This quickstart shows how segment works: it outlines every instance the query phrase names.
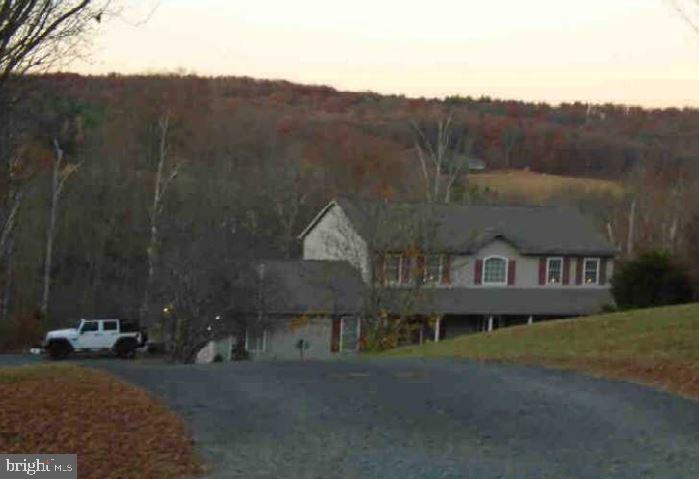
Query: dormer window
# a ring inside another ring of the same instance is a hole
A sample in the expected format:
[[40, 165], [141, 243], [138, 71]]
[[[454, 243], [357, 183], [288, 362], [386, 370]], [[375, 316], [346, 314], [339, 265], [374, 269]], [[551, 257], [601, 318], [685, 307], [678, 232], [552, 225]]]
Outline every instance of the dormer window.
[[599, 284], [599, 258], [586, 258], [584, 261], [583, 276], [585, 284]]
[[483, 264], [482, 283], [490, 285], [507, 285], [507, 277], [508, 259], [501, 257], [489, 257], [484, 260]]
[[547, 258], [547, 273], [546, 280], [547, 284], [562, 284], [563, 268], [563, 258]]

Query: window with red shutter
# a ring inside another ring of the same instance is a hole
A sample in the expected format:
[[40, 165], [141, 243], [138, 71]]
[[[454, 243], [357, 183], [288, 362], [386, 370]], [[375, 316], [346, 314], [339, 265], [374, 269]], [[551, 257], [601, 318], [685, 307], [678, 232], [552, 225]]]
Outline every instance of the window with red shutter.
[[445, 284], [450, 284], [450, 267], [451, 259], [449, 255], [443, 255], [442, 258], [442, 283]]
[[409, 284], [411, 279], [411, 257], [404, 253], [401, 257], [401, 284]]
[[539, 285], [545, 285], [546, 283], [547, 258], [540, 258], [539, 263]]
[[507, 258], [500, 256], [491, 256], [483, 259], [482, 270], [482, 284], [487, 285], [507, 285], [508, 279], [508, 267], [509, 261]]
[[374, 254], [373, 271], [375, 283], [383, 284], [385, 280], [385, 264], [384, 257], [383, 253], [378, 252]]
[[442, 267], [443, 259], [441, 255], [431, 254], [424, 257], [424, 261], [422, 273], [422, 279], [425, 284], [432, 284], [432, 285], [441, 283], [443, 279], [443, 271]]
[[578, 258], [576, 268], [575, 282], [577, 286], [582, 284], [583, 269], [584, 259], [582, 258]]
[[416, 259], [416, 280], [420, 282], [428, 282], [425, 268], [426, 260], [424, 255], [419, 254]]
[[482, 284], [482, 279], [483, 261], [482, 259], [478, 259], [475, 263], [474, 270], [474, 284], [478, 285]]
[[546, 276], [545, 283], [551, 285], [558, 284], [562, 284], [564, 264], [564, 259], [561, 257], [549, 257], [547, 259]]
[[583, 262], [583, 278], [584, 284], [589, 285], [596, 284], [600, 284], [601, 275], [600, 274], [600, 258], [585, 258]]
[[565, 259], [564, 257], [563, 274], [563, 285], [568, 285], [570, 281], [570, 258], [566, 257]]
[[360, 318], [359, 323], [359, 339], [358, 350], [365, 350], [367, 347], [367, 327], [366, 320]]
[[510, 285], [514, 285], [516, 280], [516, 261], [514, 260], [509, 260], [508, 269], [508, 277], [507, 284]]

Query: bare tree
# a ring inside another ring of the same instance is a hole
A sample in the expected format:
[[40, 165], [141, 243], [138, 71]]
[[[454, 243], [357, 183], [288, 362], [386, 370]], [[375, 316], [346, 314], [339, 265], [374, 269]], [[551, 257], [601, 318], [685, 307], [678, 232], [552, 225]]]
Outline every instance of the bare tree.
[[64, 157], [65, 153], [57, 137], [53, 137], [54, 154], [51, 181], [51, 198], [45, 250], [43, 281], [43, 290], [40, 310], [44, 318], [48, 311], [50, 297], [51, 281], [51, 274], [53, 255], [53, 249], [59, 203], [60, 198], [65, 184], [69, 177], [80, 169], [80, 163], [74, 164], [64, 164]]
[[173, 160], [170, 156], [168, 150], [168, 139], [170, 128], [170, 112], [164, 111], [158, 121], [158, 152], [156, 173], [153, 194], [153, 198], [149, 213], [149, 239], [147, 247], [148, 268], [142, 303], [140, 309], [140, 319], [146, 325], [150, 325], [150, 296], [154, 278], [156, 273], [155, 269], [158, 257], [158, 247], [160, 240], [159, 221], [163, 210], [165, 197], [169, 187], [178, 174], [183, 164], [182, 161]]
[[0, 133], [0, 193], [4, 197], [3, 206], [7, 209], [7, 198], [10, 193], [10, 164], [12, 160], [11, 143], [10, 115], [16, 99], [10, 92], [10, 81], [16, 76], [40, 69], [45, 69], [59, 62], [66, 62], [80, 54], [81, 47], [88, 40], [110, 5], [112, 0], [0, 0], [0, 123], [2, 127]]
[[[699, 22], [696, 18], [697, 13], [696, 11], [699, 4], [696, 0], [683, 1], [677, 0], [666, 0], [667, 4], [676, 11], [681, 18], [699, 35]], [[693, 3], [695, 8], [691, 8], [687, 3]], [[696, 10], [692, 14], [690, 10]]]
[[674, 254], [686, 247], [685, 231], [692, 215], [692, 192], [695, 182], [685, 168], [665, 168], [661, 170], [638, 167], [629, 174], [624, 182], [626, 196], [621, 204], [620, 214], [614, 231], [621, 235], [618, 242], [624, 245], [623, 254], [630, 259], [638, 254], [651, 249], [664, 250]]
[[282, 252], [287, 259], [293, 256], [295, 242], [301, 216], [308, 204], [314, 191], [304, 180], [300, 166], [296, 158], [280, 153], [273, 147], [265, 163], [266, 170], [265, 179], [266, 187], [264, 191], [272, 205], [272, 209], [281, 228], [281, 232], [278, 236]]
[[[9, 162], [9, 174], [6, 194], [0, 193], [0, 256], [5, 262], [4, 266], [6, 269], [2, 305], [0, 313], [0, 318], [6, 319], [9, 309], [10, 297], [12, 290], [13, 272], [13, 258], [15, 251], [15, 231], [21, 207], [25, 198], [30, 190], [31, 181], [37, 172], [36, 165], [25, 158], [30, 155], [23, 147], [12, 147]], [[2, 118], [0, 118], [0, 131], [3, 131]], [[0, 139], [0, 151], [4, 140]], [[5, 144], [10, 143], [9, 139]]]
[[461, 177], [467, 183], [469, 168], [469, 156], [472, 144], [471, 136], [467, 133], [459, 135], [454, 134], [451, 114], [445, 119], [436, 120], [436, 128], [421, 127], [415, 123], [412, 124], [415, 135], [414, 145], [424, 183], [426, 200], [431, 203], [449, 203], [452, 198], [453, 187], [457, 179]]
[[256, 276], [250, 258], [241, 257], [242, 248], [239, 239], [224, 226], [215, 226], [193, 214], [190, 218], [172, 217], [163, 226], [171, 240], [160, 256], [156, 282], [152, 290], [153, 298], [165, 306], [163, 313], [164, 328], [163, 341], [173, 360], [184, 362], [193, 362], [198, 351], [209, 341], [240, 334], [244, 330], [245, 320], [234, 313], [233, 305], [248, 304], [257, 292], [246, 281]]
[[[361, 237], [357, 231], [355, 225], [343, 218], [344, 213], [336, 212], [340, 216], [333, 220], [334, 228], [325, 233], [321, 239], [324, 245], [326, 259], [345, 260], [359, 270], [363, 278], [365, 286], [362, 299], [362, 315], [367, 346], [371, 349], [381, 349], [395, 346], [405, 335], [423, 327], [422, 317], [419, 313], [423, 302], [428, 299], [429, 290], [425, 288], [425, 258], [435, 251], [436, 234], [437, 228], [434, 211], [430, 208], [416, 208], [409, 204], [393, 204], [375, 201], [353, 200], [356, 211], [361, 217]], [[385, 262], [388, 255], [400, 258], [400, 284], [393, 284], [385, 277]], [[440, 257], [440, 261], [448, 261], [448, 257]]]
[[25, 73], [40, 68], [44, 69], [59, 62], [72, 58], [101, 21], [111, 2], [107, 0], [1, 0], [0, 4], [0, 92], [5, 82], [13, 75]]
[[9, 304], [9, 295], [12, 289], [11, 284], [12, 276], [10, 271], [15, 250], [14, 245], [14, 237], [20, 209], [27, 192], [26, 187], [33, 176], [33, 169], [30, 165], [24, 150], [19, 145], [18, 136], [10, 111], [10, 103], [4, 99], [1, 85], [0, 87], [0, 256], [5, 262], [4, 266], [8, 271], [5, 276], [5, 284], [3, 298], [2, 319], [6, 318]]
[[[14, 244], [13, 236], [19, 210], [25, 195], [26, 173], [25, 156], [17, 151], [17, 129], [13, 120], [13, 114], [21, 94], [17, 77], [33, 71], [41, 71], [62, 62], [66, 63], [80, 54], [90, 37], [106, 14], [112, 0], [0, 0], [0, 255], [6, 259], [8, 270], [12, 261], [13, 248], [7, 247]], [[49, 294], [49, 274], [54, 222], [50, 221], [44, 277], [44, 291], [42, 299], [42, 311], [46, 311]], [[58, 190], [54, 187], [54, 197], [52, 203], [52, 216], [58, 198], [56, 194]], [[9, 282], [11, 276], [8, 272], [5, 288], [7, 294], [11, 288]], [[3, 311], [7, 309], [7, 297], [5, 297]]]

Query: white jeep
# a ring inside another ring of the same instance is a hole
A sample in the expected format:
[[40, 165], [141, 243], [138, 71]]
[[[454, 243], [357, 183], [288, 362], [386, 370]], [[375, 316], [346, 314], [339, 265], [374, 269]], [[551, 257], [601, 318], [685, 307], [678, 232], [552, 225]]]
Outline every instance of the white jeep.
[[133, 358], [137, 349], [145, 345], [147, 341], [147, 333], [134, 322], [116, 319], [81, 319], [74, 328], [49, 331], [45, 338], [43, 346], [51, 359], [64, 359], [74, 352], [111, 351], [121, 358], [128, 359]]

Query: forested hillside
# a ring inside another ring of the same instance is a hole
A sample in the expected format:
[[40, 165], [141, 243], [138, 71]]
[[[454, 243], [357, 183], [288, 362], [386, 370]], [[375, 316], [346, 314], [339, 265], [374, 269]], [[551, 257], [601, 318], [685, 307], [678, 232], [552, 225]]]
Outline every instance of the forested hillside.
[[610, 105], [567, 104], [556, 107], [544, 104], [454, 97], [443, 101], [336, 91], [331, 88], [243, 78], [204, 78], [188, 76], [86, 77], [69, 74], [18, 78], [14, 86], [20, 106], [11, 131], [18, 153], [14, 174], [18, 191], [16, 227], [7, 240], [0, 294], [3, 318], [24, 318], [43, 308], [50, 322], [89, 316], [137, 316], [147, 310], [156, 315], [178, 295], [192, 297], [207, 313], [225, 308], [225, 285], [236, 274], [246, 274], [241, 260], [263, 257], [293, 257], [299, 254], [296, 235], [319, 208], [337, 194], [418, 200], [425, 198], [424, 183], [415, 147], [421, 133], [430, 144], [440, 122], [451, 117], [449, 148], [458, 149], [458, 155], [485, 160], [489, 171], [503, 169], [611, 180], [620, 186], [616, 192], [567, 188], [551, 194], [509, 195], [481, 186], [460, 172], [451, 202], [554, 202], [578, 206], [618, 244], [624, 257], [649, 248], [666, 248], [688, 263], [696, 265], [698, 236], [696, 175], [699, 170], [699, 109], [651, 110]]

